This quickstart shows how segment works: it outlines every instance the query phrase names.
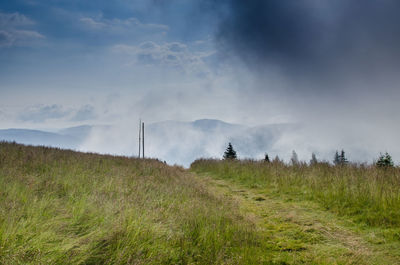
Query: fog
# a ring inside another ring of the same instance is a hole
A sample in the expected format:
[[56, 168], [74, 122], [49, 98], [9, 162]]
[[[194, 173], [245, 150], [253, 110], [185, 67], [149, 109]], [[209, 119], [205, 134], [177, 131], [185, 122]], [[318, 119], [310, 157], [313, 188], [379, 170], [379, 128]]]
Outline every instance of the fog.
[[[192, 11], [200, 19], [215, 16], [216, 29], [213, 33], [218, 68], [230, 80], [222, 84], [210, 84], [210, 96], [206, 97], [195, 88], [181, 94], [184, 99], [179, 101], [185, 108], [176, 106], [162, 110], [167, 113], [173, 110], [181, 120], [193, 120], [197, 118], [217, 118], [250, 126], [270, 124], [278, 122], [291, 122], [302, 126], [281, 133], [279, 137], [270, 140], [268, 144], [256, 137], [246, 140], [247, 134], [239, 135], [237, 145], [247, 142], [254, 146], [264, 146], [267, 152], [288, 159], [292, 150], [296, 150], [302, 160], [308, 160], [313, 151], [322, 159], [331, 161], [335, 150], [344, 149], [351, 160], [372, 162], [381, 152], [389, 151], [395, 158], [400, 159], [400, 141], [396, 134], [399, 128], [399, 106], [400, 94], [398, 89], [400, 62], [400, 25], [398, 15], [400, 4], [396, 1], [326, 1], [304, 0], [297, 1], [228, 0], [224, 1], [207, 1], [194, 5]], [[173, 130], [165, 132], [149, 143], [149, 155], [165, 157], [169, 161], [175, 161], [174, 157], [180, 152], [187, 154], [188, 150], [199, 150], [196, 146], [203, 143], [203, 136], [187, 127], [184, 136]], [[221, 157], [224, 147], [232, 136], [215, 133], [205, 144], [207, 151], [196, 155]], [[246, 157], [261, 158], [260, 149], [252, 152], [244, 152]], [[157, 8], [169, 8], [167, 3], [160, 6], [156, 1]], [[162, 95], [160, 101], [168, 101], [170, 97]], [[198, 110], [202, 109], [201, 104], [205, 104], [204, 115]], [[218, 105], [220, 110], [206, 111]], [[221, 91], [225, 92], [226, 97], [218, 97]], [[160, 112], [155, 106], [152, 111]], [[181, 115], [187, 111], [190, 115]]]
[[[318, 158], [331, 161], [336, 150], [344, 149], [350, 160], [360, 162], [367, 161], [371, 163], [382, 152], [389, 152], [396, 161], [400, 161], [399, 123], [400, 43], [399, 2], [394, 0], [342, 0], [334, 1], [324, 0], [272, 1], [254, 0], [220, 0], [192, 1], [173, 0], [141, 2], [138, 8], [125, 9], [124, 17], [118, 18], [118, 12], [93, 16], [93, 10], [83, 10], [79, 16], [71, 13], [68, 18], [75, 21], [66, 34], [73, 44], [68, 49], [51, 42], [52, 53], [36, 52], [27, 57], [6, 55], [8, 69], [3, 76], [0, 118], [3, 128], [14, 127], [56, 129], [84, 124], [95, 125], [79, 150], [128, 155], [137, 155], [138, 119], [143, 119], [148, 127], [146, 146], [148, 156], [187, 166], [198, 157], [221, 157], [228, 142], [232, 141], [240, 157], [261, 159], [266, 152], [273, 158], [276, 154], [287, 161], [294, 149], [302, 160], [309, 160], [313, 151]], [[51, 33], [36, 27], [35, 18], [25, 17], [33, 22], [28, 25], [15, 25], [8, 21], [11, 14], [2, 13], [4, 27], [9, 34], [19, 29], [36, 31], [43, 35], [42, 42], [51, 41]], [[213, 119], [240, 125], [241, 129], [204, 131], [190, 123], [200, 119]], [[271, 134], [271, 128], [277, 124], [291, 125]], [[11, 71], [17, 68], [23, 69], [24, 79]], [[52, 57], [58, 58], [62, 67], [51, 61]], [[88, 27], [88, 21], [92, 24], [102, 27]], [[72, 34], [79, 32], [75, 41]], [[72, 58], [65, 62], [62, 58]]]

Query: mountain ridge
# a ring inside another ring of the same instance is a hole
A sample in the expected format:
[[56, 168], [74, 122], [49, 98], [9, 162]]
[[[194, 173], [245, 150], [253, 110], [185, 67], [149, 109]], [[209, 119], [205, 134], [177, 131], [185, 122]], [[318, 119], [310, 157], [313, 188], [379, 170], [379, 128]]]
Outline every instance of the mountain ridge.
[[[272, 149], [275, 142], [287, 131], [294, 129], [297, 125], [288, 123], [282, 124], [270, 124], [255, 126], [251, 126], [229, 123], [215, 119], [201, 119], [189, 122], [169, 120], [165, 121], [150, 123], [146, 126], [146, 156], [159, 158], [171, 164], [179, 164], [187, 167], [196, 159], [200, 157], [209, 157], [220, 158], [228, 142], [232, 142], [240, 157], [245, 158], [253, 158], [262, 157], [264, 153]], [[137, 155], [137, 129], [130, 127], [123, 127], [107, 125], [85, 125], [63, 128], [51, 132], [47, 131], [27, 129], [6, 129], [0, 130], [0, 140], [13, 141], [24, 144], [35, 145], [42, 145], [83, 151], [133, 156]]]

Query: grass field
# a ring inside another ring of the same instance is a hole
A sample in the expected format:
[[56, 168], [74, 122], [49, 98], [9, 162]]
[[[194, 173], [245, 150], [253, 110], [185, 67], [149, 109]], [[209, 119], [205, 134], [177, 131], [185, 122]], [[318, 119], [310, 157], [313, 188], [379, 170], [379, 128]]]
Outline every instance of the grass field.
[[[304, 164], [292, 166], [280, 162], [266, 163], [262, 161], [226, 161], [201, 159], [194, 162], [191, 166], [192, 171], [215, 180], [223, 181], [224, 185], [230, 187], [234, 186], [245, 192], [253, 194], [253, 201], [259, 201], [265, 204], [255, 214], [260, 215], [267, 207], [266, 203], [279, 203], [279, 207], [273, 211], [282, 213], [281, 218], [287, 218], [283, 215], [288, 211], [302, 209], [303, 213], [299, 218], [308, 218], [311, 223], [318, 221], [326, 226], [342, 224], [343, 231], [338, 231], [334, 233], [340, 233], [347, 230], [360, 242], [364, 242], [363, 248], [369, 249], [370, 256], [381, 256], [376, 260], [369, 258], [361, 263], [370, 264], [400, 264], [400, 168], [377, 168], [374, 166], [360, 165], [333, 166], [326, 163], [319, 163], [311, 166]], [[384, 260], [388, 256], [393, 256], [393, 260]], [[356, 260], [351, 261], [357, 264]], [[306, 217], [305, 212], [309, 212]]]
[[0, 264], [399, 264], [400, 258], [399, 219], [397, 214], [399, 205], [399, 173], [397, 169], [382, 171], [369, 167], [333, 167], [326, 165], [290, 167], [282, 164], [267, 164], [254, 162], [199, 160], [192, 164], [191, 170], [169, 166], [156, 160], [89, 154], [51, 148], [26, 146], [1, 142], [0, 150]]
[[[391, 227], [396, 228], [400, 227], [400, 168], [387, 168], [381, 169], [374, 166], [360, 165], [334, 166], [324, 163], [320, 163], [312, 166], [304, 165], [290, 166], [280, 162], [267, 163], [254, 161], [229, 161], [207, 160], [199, 160], [192, 163], [191, 169], [197, 172], [207, 172], [224, 179], [229, 179], [250, 187], [267, 188], [273, 192], [290, 194], [299, 199], [306, 199], [316, 201], [328, 210], [351, 217], [356, 221], [367, 225], [387, 228]], [[400, 233], [395, 236], [400, 241]]]
[[0, 264], [214, 264], [233, 263], [254, 264], [268, 258], [269, 253], [263, 253], [264, 237], [256, 232], [256, 227], [237, 212], [234, 204], [210, 193], [202, 183], [180, 167], [170, 167], [156, 160], [143, 160], [81, 153], [41, 147], [32, 147], [6, 143], [0, 143]]

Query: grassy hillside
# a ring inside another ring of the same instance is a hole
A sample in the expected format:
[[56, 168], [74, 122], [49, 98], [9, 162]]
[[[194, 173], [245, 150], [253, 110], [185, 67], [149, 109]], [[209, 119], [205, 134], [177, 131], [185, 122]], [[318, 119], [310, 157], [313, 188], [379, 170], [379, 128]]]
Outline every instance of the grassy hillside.
[[2, 142], [0, 148], [0, 264], [254, 264], [270, 259], [270, 254], [264, 251], [267, 240], [257, 232], [254, 224], [239, 214], [236, 205], [208, 191], [205, 185], [192, 175], [178, 167], [170, 167], [158, 161], [88, 154], [42, 147], [32, 147]]
[[[252, 199], [272, 203], [279, 203], [279, 209], [271, 209], [277, 212], [283, 212], [282, 208], [294, 210], [302, 209], [302, 218], [308, 218], [311, 223], [322, 218], [324, 225], [338, 226], [342, 219], [346, 222], [342, 225], [356, 234], [353, 235], [359, 238], [359, 242], [365, 242], [364, 247], [372, 253], [371, 257], [377, 256], [379, 252], [382, 257], [393, 255], [400, 265], [400, 168], [381, 169], [374, 166], [358, 165], [333, 166], [326, 163], [320, 163], [310, 166], [303, 164], [292, 166], [279, 162], [266, 163], [262, 161], [226, 161], [201, 159], [194, 162], [191, 166], [192, 171], [224, 182], [237, 187], [248, 193], [258, 194]], [[365, 264], [394, 264], [379, 259], [374, 262], [366, 260]], [[265, 216], [265, 211], [270, 205], [264, 204], [265, 208], [260, 208], [256, 214]]]
[[[197, 160], [191, 166], [193, 171], [210, 173], [220, 178], [232, 180], [250, 187], [266, 188], [278, 194], [283, 193], [290, 194], [299, 199], [315, 200], [327, 209], [339, 214], [353, 217], [355, 221], [371, 226], [400, 228], [400, 168], [394, 168], [379, 169], [374, 166], [357, 165], [333, 166], [323, 162], [312, 166], [305, 164], [290, 166], [280, 162], [266, 163], [262, 161], [228, 161], [206, 160]], [[400, 240], [400, 230], [397, 238]]]
[[267, 164], [258, 162], [199, 160], [192, 164], [191, 172], [178, 167], [172, 167], [155, 160], [88, 154], [51, 148], [26, 146], [1, 142], [0, 150], [0, 264], [364, 264], [400, 264], [399, 191], [399, 169], [380, 170], [370, 167], [333, 167], [326, 164], [290, 167], [280, 163]]

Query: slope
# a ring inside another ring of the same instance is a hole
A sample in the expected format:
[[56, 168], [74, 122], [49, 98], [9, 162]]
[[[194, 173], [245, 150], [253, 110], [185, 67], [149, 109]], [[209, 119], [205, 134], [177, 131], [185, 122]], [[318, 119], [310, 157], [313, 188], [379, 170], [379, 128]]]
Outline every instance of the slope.
[[51, 148], [26, 146], [2, 142], [0, 148], [0, 264], [239, 264], [255, 264], [270, 260], [269, 253], [264, 251], [266, 240], [258, 234], [253, 223], [241, 215], [234, 204], [209, 191], [199, 179], [179, 167], [170, 167], [160, 161], [147, 159], [141, 160], [124, 157], [119, 157], [82, 153]]
[[[259, 233], [269, 237], [269, 242], [278, 247], [279, 251], [275, 251], [275, 259], [288, 264], [400, 264], [400, 242], [398, 226], [383, 222], [384, 219], [376, 217], [376, 221], [369, 224], [353, 211], [351, 215], [349, 211], [338, 212], [333, 208], [327, 208], [322, 199], [313, 199], [310, 190], [308, 186], [312, 186], [329, 196], [330, 190], [321, 186], [322, 182], [325, 186], [330, 186], [335, 190], [342, 189], [336, 183], [341, 179], [330, 172], [331, 177], [318, 176], [316, 171], [330, 166], [324, 164], [308, 167], [304, 165], [288, 166], [281, 163], [267, 163], [251, 161], [231, 161], [199, 160], [192, 163], [191, 170], [202, 176], [207, 183], [209, 188], [220, 194], [225, 194], [226, 200], [236, 201], [242, 214], [249, 216], [256, 223]], [[338, 174], [342, 179], [346, 178], [349, 171], [355, 173], [357, 168], [337, 168]], [[363, 188], [364, 181], [353, 179], [353, 185]], [[358, 210], [358, 214], [367, 214], [369, 210], [365, 207]], [[376, 182], [371, 185], [371, 189], [375, 189], [380, 186]], [[348, 184], [353, 193], [358, 192], [355, 188]], [[368, 191], [364, 189], [364, 197], [370, 196]], [[363, 204], [360, 198], [359, 204], [352, 207], [359, 207]], [[343, 202], [343, 208], [352, 206]], [[372, 182], [367, 179], [368, 175], [363, 175], [367, 182]], [[371, 167], [366, 170], [376, 173]], [[381, 211], [380, 215], [385, 217], [385, 213]], [[396, 176], [396, 171], [390, 172]], [[295, 174], [300, 175], [298, 180]], [[341, 192], [342, 197], [347, 196]]]

